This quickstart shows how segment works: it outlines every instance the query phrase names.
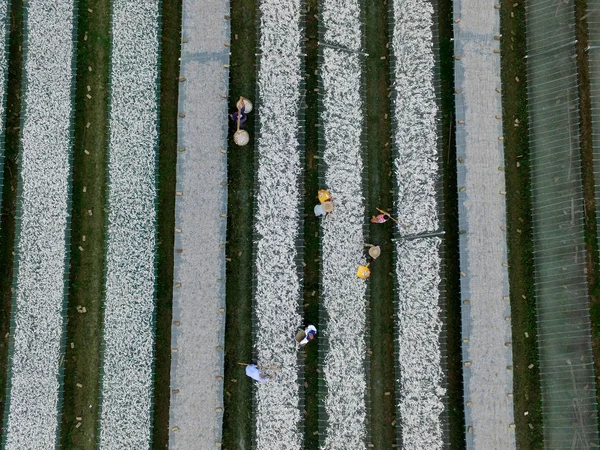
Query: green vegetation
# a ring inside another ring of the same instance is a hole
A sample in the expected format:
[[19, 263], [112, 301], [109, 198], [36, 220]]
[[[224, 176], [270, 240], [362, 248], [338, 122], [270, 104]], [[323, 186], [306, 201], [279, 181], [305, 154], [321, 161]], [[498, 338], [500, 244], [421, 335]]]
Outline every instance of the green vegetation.
[[[7, 381], [8, 353], [12, 300], [13, 262], [13, 253], [15, 234], [16, 197], [17, 191], [21, 101], [22, 55], [23, 33], [22, 0], [13, 0], [11, 10], [10, 45], [8, 59], [8, 88], [7, 99], [5, 144], [4, 157], [4, 174], [2, 192], [2, 203], [0, 227], [0, 248], [4, 249], [0, 254], [0, 411], [4, 411]], [[0, 436], [2, 433], [4, 424], [0, 422]]]
[[[314, 91], [318, 86], [318, 77], [316, 73], [318, 66], [318, 38], [318, 21], [315, 15], [317, 11], [317, 0], [307, 0], [306, 35], [308, 39], [306, 43], [306, 115], [305, 130], [304, 205], [306, 219], [304, 225], [304, 261], [306, 265], [304, 269], [304, 319], [306, 324], [314, 324], [318, 326], [320, 322], [319, 311], [319, 294], [320, 254], [319, 223], [312, 215], [313, 208], [317, 201], [317, 192], [320, 187], [318, 177], [318, 148], [318, 129], [316, 125], [318, 121], [318, 94]], [[318, 386], [319, 381], [318, 366], [318, 345], [307, 345], [304, 350], [306, 354], [305, 365], [305, 448], [318, 448], [319, 442], [318, 430], [319, 426], [319, 409]]]
[[[61, 444], [64, 448], [91, 449], [96, 448], [99, 407], [98, 400], [100, 377], [104, 280], [104, 238], [106, 183], [106, 166], [108, 103], [108, 94], [110, 7], [107, 0], [94, 1], [82, 0], [79, 4], [74, 147], [72, 213], [71, 261], [63, 408]], [[86, 313], [78, 313], [77, 306], [86, 307]]]
[[[370, 374], [369, 378], [371, 442], [377, 448], [386, 449], [391, 448], [396, 443], [395, 412], [395, 367], [394, 344], [395, 336], [394, 291], [392, 287], [395, 283], [394, 247], [392, 241], [394, 224], [390, 222], [385, 225], [370, 224], [369, 234], [370, 242], [381, 246], [382, 254], [373, 265], [372, 274], [369, 280], [370, 296]], [[366, 51], [369, 55], [366, 59], [366, 79], [367, 145], [365, 156], [365, 161], [368, 172], [368, 188], [366, 194], [367, 215], [374, 215], [378, 213], [376, 208], [390, 210], [393, 205], [393, 172], [391, 148], [391, 104], [388, 94], [390, 87], [390, 71], [388, 41], [388, 9], [386, 0], [379, 0], [372, 2], [366, 2], [366, 21], [365, 25]]]
[[457, 161], [455, 141], [454, 102], [454, 54], [452, 12], [452, 0], [439, 0], [438, 5], [440, 72], [440, 86], [442, 117], [441, 133], [444, 181], [444, 218], [445, 240], [444, 255], [446, 290], [446, 348], [447, 362], [449, 441], [452, 449], [462, 449], [466, 447], [464, 419], [461, 326], [460, 277], [458, 227], [458, 206], [456, 168]]
[[[243, 367], [236, 363], [252, 360], [252, 271], [253, 263], [252, 238], [254, 171], [254, 143], [252, 139], [248, 145], [242, 148], [235, 146], [232, 139], [233, 125], [230, 130], [230, 137], [228, 149], [228, 221], [227, 228], [226, 317], [223, 441], [223, 448], [245, 450], [251, 447], [253, 431], [252, 401], [252, 385], [244, 380], [245, 376]], [[231, 20], [232, 34], [229, 100], [236, 99], [241, 95], [252, 99], [256, 90], [256, 40], [258, 31], [256, 27], [257, 4], [255, 0], [239, 0], [231, 3]], [[251, 114], [244, 127], [254, 137], [254, 121], [255, 115]]]
[[505, 165], [507, 200], [507, 226], [512, 333], [514, 378], [514, 409], [517, 448], [538, 449], [543, 447], [540, 376], [539, 371], [533, 257], [533, 242], [531, 208], [530, 160], [529, 147], [526, 77], [525, 9], [521, 5], [506, 1], [502, 4], [501, 19], [502, 91]]
[[177, 136], [179, 72], [179, 61], [181, 38], [181, 14], [182, 2], [178, 0], [162, 0], [162, 22], [160, 92], [160, 133], [158, 171], [158, 212], [157, 219], [158, 227], [156, 305], [156, 332], [153, 433], [153, 448], [167, 448], [169, 436], [170, 373], [171, 359], [171, 333], [174, 245], [175, 209], [175, 191], [177, 152]]

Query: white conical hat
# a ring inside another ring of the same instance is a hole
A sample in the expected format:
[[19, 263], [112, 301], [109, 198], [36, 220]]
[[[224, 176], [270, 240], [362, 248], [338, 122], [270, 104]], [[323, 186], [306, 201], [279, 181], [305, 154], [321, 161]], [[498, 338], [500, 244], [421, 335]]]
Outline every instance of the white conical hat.
[[333, 212], [334, 206], [333, 208], [333, 203], [330, 201], [324, 201], [321, 206], [326, 213], [330, 213]]
[[[253, 104], [248, 99], [244, 98], [245, 113], [248, 113], [252, 111], [253, 109]], [[237, 109], [241, 109], [242, 105], [241, 100], [238, 100], [236, 104]]]
[[374, 259], [378, 258], [380, 256], [381, 252], [380, 247], [378, 246], [374, 246], [370, 247], [368, 252], [370, 256]]
[[250, 138], [248, 133], [244, 130], [239, 130], [234, 133], [234, 142], [239, 146], [244, 146], [248, 144]]

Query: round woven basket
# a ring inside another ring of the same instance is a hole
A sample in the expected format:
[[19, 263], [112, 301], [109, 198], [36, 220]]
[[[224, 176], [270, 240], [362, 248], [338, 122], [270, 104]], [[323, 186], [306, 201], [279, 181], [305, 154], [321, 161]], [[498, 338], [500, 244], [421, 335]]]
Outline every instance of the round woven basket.
[[[244, 111], [246, 114], [251, 112], [253, 109], [253, 104], [248, 99], [244, 99], [245, 109], [245, 111]], [[242, 100], [238, 100], [236, 104], [237, 109], [241, 109], [242, 106], [241, 101]]]
[[234, 133], [234, 142], [239, 146], [244, 146], [248, 144], [250, 138], [249, 137], [249, 133], [244, 130], [239, 130]]
[[380, 256], [381, 252], [380, 247], [378, 246], [374, 246], [370, 247], [368, 252], [370, 256], [374, 259], [378, 258]]

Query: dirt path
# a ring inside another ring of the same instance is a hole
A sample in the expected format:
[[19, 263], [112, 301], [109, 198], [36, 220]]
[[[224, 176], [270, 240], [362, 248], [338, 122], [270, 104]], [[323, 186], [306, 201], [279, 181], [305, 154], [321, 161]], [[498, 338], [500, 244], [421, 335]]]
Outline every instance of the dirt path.
[[515, 442], [512, 394], [513, 388], [509, 290], [507, 269], [505, 185], [502, 134], [500, 83], [500, 56], [495, 50], [499, 48], [499, 12], [490, 1], [484, 5], [472, 0], [455, 0], [454, 5], [455, 27], [455, 74], [456, 102], [459, 209], [460, 242], [461, 256], [461, 282], [463, 329], [464, 391], [467, 440], [467, 448], [515, 448]]
[[223, 357], [225, 314], [225, 243], [227, 200], [226, 172], [227, 116], [227, 103], [229, 48], [225, 45], [229, 40], [228, 3], [222, 0], [185, 0], [183, 4], [182, 23], [182, 47], [180, 72], [179, 111], [185, 115], [179, 124], [175, 219], [175, 247], [171, 373], [170, 430], [169, 449], [187, 449], [198, 446], [205, 448], [214, 447], [221, 439], [223, 379]]

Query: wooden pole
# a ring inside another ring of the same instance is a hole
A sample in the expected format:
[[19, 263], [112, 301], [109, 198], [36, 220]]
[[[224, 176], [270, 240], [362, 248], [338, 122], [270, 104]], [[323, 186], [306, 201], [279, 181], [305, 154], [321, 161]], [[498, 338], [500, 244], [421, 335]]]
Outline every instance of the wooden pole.
[[378, 211], [384, 214], [385, 214], [389, 215], [390, 219], [391, 219], [397, 223], [399, 224], [399, 221], [392, 217], [388, 212], [378, 208], [376, 208]]
[[[268, 366], [256, 365], [259, 369], [276, 370], [280, 370], [281, 368], [282, 367], [276, 366]], [[244, 366], [249, 366], [253, 364], [238, 362], [238, 364]]]

